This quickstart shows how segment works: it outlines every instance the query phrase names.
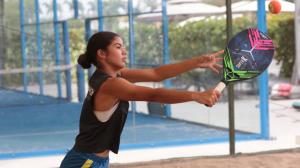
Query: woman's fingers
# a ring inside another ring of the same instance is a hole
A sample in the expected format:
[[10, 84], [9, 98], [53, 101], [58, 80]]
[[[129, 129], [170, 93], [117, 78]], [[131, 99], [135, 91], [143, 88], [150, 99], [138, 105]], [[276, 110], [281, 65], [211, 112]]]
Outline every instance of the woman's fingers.
[[224, 53], [224, 50], [221, 50], [212, 54], [210, 55], [214, 57], [215, 57], [220, 55]]
[[215, 90], [218, 100], [219, 100], [220, 96], [221, 98], [221, 93], [219, 91]]
[[215, 91], [214, 96], [214, 104], [218, 102], [219, 98], [219, 96], [217, 92], [218, 91]]
[[219, 73], [220, 72], [219, 69], [215, 68], [217, 67], [211, 66], [210, 69], [216, 73]]
[[216, 62], [222, 62], [223, 60], [223, 58], [215, 58]]
[[218, 102], [221, 95], [218, 91], [214, 90], [211, 92], [210, 98], [208, 100], [207, 106], [211, 107], [217, 103]]
[[205, 104], [206, 106], [211, 107], [213, 106], [218, 102], [221, 95], [221, 93], [216, 90], [212, 89], [210, 89], [204, 92], [201, 92], [201, 96], [199, 97], [199, 101], [197, 102]]
[[217, 64], [215, 64], [213, 65], [215, 69], [221, 70], [223, 67], [224, 66]]

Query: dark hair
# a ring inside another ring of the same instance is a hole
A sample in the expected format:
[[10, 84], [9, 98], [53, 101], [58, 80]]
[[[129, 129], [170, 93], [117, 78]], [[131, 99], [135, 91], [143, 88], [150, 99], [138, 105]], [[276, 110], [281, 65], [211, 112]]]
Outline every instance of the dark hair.
[[105, 31], [101, 31], [103, 32], [98, 32], [91, 36], [89, 40], [87, 45], [86, 52], [80, 55], [77, 61], [84, 69], [87, 69], [91, 67], [91, 64], [95, 65], [96, 67], [100, 67], [100, 64], [98, 63], [96, 55], [97, 55], [97, 51], [100, 49], [105, 51], [115, 37], [120, 37], [119, 35], [113, 32]]

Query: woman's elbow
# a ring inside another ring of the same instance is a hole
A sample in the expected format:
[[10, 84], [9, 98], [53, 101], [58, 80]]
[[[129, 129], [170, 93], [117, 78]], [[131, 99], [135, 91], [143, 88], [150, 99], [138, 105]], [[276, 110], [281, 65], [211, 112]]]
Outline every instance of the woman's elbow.
[[153, 80], [151, 81], [156, 82], [161, 82], [167, 78], [165, 78], [159, 75], [157, 75], [151, 79]]
[[157, 82], [162, 82], [164, 79], [165, 81], [165, 79], [159, 71], [160, 70], [154, 69], [152, 73], [152, 80], [150, 81]]

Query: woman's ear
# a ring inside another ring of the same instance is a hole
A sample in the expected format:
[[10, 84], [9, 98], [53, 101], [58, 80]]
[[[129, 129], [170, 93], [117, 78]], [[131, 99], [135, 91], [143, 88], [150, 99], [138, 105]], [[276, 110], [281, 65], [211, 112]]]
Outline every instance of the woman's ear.
[[101, 57], [99, 58], [104, 58], [105, 56], [104, 50], [103, 52], [100, 48], [98, 51], [97, 49], [97, 56]]
[[96, 67], [101, 67], [101, 61], [102, 63], [105, 59], [105, 52], [103, 50], [99, 49], [98, 49], [96, 53], [97, 54], [96, 57], [96, 65], [97, 63]]

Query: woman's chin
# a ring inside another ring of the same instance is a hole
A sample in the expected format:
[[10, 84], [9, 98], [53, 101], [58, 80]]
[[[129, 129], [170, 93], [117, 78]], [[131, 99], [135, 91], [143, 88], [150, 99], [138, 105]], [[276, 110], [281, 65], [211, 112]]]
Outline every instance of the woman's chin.
[[125, 63], [127, 62], [123, 62], [122, 64], [122, 68], [125, 68], [127, 64]]
[[118, 69], [122, 69], [126, 67], [126, 63], [121, 63], [123, 64], [119, 64], [118, 67], [117, 65]]

